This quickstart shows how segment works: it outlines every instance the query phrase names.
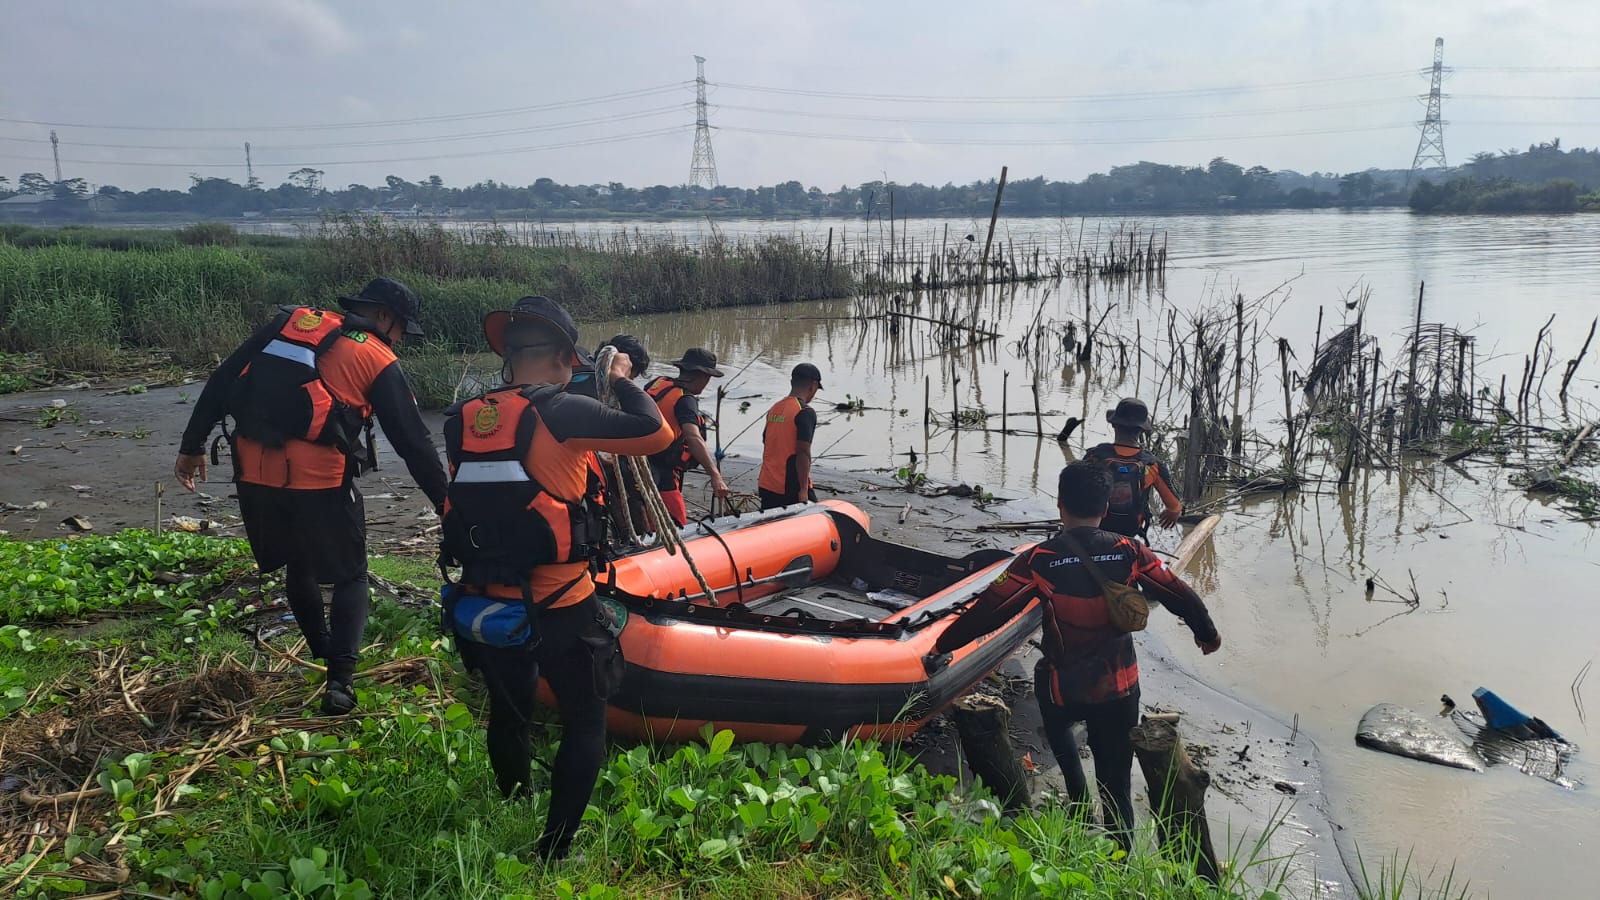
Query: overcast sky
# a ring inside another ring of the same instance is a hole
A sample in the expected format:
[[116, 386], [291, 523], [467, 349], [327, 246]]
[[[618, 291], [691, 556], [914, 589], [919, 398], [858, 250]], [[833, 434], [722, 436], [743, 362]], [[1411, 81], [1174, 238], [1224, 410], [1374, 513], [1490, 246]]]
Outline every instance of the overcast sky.
[[748, 187], [794, 179], [830, 190], [878, 178], [939, 183], [993, 177], [1005, 163], [1014, 175], [1073, 179], [1138, 159], [1199, 165], [1219, 154], [1241, 164], [1322, 172], [1410, 166], [1434, 37], [1446, 40], [1445, 145], [1450, 161], [1559, 136], [1568, 147], [1600, 145], [1600, 3], [1357, 0], [1303, 5], [1289, 0], [1054, 0], [1050, 2], [700, 2], [332, 0], [0, 0], [0, 175], [50, 171], [49, 130], [60, 134], [63, 174], [100, 185], [185, 187], [191, 173], [245, 180], [243, 142], [251, 141], [257, 176], [273, 186], [302, 163], [323, 169], [329, 186], [441, 175], [450, 186], [490, 179], [524, 185], [544, 175], [565, 183], [679, 184], [687, 179], [693, 141], [693, 54], [706, 56], [714, 146], [721, 182]]

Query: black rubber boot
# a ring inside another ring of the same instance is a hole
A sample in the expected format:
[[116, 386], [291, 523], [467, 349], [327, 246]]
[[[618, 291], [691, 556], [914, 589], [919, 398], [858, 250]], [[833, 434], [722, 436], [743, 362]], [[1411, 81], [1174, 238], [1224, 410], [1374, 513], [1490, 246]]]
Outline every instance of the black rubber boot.
[[321, 702], [321, 710], [324, 715], [331, 716], [349, 715], [355, 708], [356, 702], [353, 687], [348, 681], [338, 681], [330, 680], [327, 684]]

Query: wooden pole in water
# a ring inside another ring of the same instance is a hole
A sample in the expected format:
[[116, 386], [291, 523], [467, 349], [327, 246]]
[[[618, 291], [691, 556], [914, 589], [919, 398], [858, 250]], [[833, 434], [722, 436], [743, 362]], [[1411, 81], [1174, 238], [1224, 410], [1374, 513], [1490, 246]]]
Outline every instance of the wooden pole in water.
[[830, 226], [828, 234], [825, 265], [827, 273], [831, 276], [832, 262], [832, 252], [834, 232], [834, 228]]
[[1418, 364], [1420, 331], [1425, 287], [1425, 282], [1420, 283], [1410, 350], [1407, 400], [1406, 405], [1404, 435], [1409, 438], [1415, 430], [1417, 391], [1416, 380]]
[[1282, 370], [1282, 380], [1285, 403], [1287, 440], [1286, 445], [1286, 474], [1292, 476], [1296, 470], [1296, 437], [1289, 365], [1289, 345], [1287, 339], [1279, 338], [1279, 351]]
[[1008, 405], [1008, 398], [1007, 393], [1009, 377], [1009, 371], [1004, 371], [1003, 376], [1002, 401], [1002, 433], [1006, 433], [1007, 427]]
[[924, 418], [925, 429], [931, 422], [931, 375], [925, 374]]
[[1143, 357], [1142, 348], [1142, 318], [1136, 318], [1136, 337], [1135, 341], [1136, 347], [1136, 365], [1135, 394], [1138, 395], [1142, 389], [1142, 361]]
[[998, 185], [983, 253], [980, 262], [979, 278], [981, 284], [987, 277], [987, 265], [999, 211], [1008, 173], [1008, 167], [1003, 165]]
[[1031, 387], [1034, 403], [1034, 408], [1036, 423], [1036, 430], [1041, 438], [1044, 434], [1042, 424], [1042, 415], [1040, 407], [1037, 372]]
[[1187, 505], [1200, 499], [1203, 493], [1202, 476], [1202, 458], [1204, 450], [1201, 387], [1197, 383], [1190, 388], [1190, 412], [1183, 456], [1184, 462], [1184, 472], [1182, 500]]
[[1147, 718], [1129, 733], [1145, 779], [1162, 849], [1182, 857], [1194, 855], [1197, 875], [1214, 884], [1219, 883], [1220, 873], [1204, 807], [1205, 793], [1210, 783], [1209, 773], [1193, 764], [1177, 732], [1177, 723], [1174, 718]]
[[894, 264], [896, 244], [895, 237], [894, 193], [891, 189], [889, 192], [889, 208], [890, 236], [888, 248], [888, 273], [891, 278], [894, 276]]
[[1243, 313], [1244, 300], [1241, 292], [1236, 297], [1236, 334], [1233, 403], [1232, 430], [1230, 454], [1235, 467], [1242, 461], [1242, 416], [1240, 407], [1243, 377], [1243, 360], [1242, 351], [1244, 330]]

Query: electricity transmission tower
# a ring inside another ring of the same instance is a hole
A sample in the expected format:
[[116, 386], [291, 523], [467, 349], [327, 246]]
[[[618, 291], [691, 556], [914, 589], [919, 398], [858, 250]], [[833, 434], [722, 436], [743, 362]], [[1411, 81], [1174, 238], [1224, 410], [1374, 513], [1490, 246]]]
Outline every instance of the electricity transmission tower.
[[50, 139], [54, 161], [55, 182], [60, 183], [63, 179], [59, 156], [59, 140], [55, 131], [52, 129], [50, 133]]
[[708, 189], [716, 187], [719, 183], [711, 141], [710, 128], [707, 115], [706, 80], [704, 74], [705, 58], [697, 55], [696, 102], [697, 117], [695, 138], [688, 185], [703, 187]]
[[246, 141], [243, 145], [247, 171], [247, 187], [254, 189], [258, 183], [253, 172], [253, 165], [250, 142]]
[[1435, 40], [1430, 90], [1426, 97], [1426, 116], [1420, 124], [1419, 141], [1407, 182], [1407, 187], [1420, 170], [1427, 166], [1447, 168], [1443, 139], [1443, 121], [1441, 117], [1441, 85], [1445, 69], [1443, 65], [1443, 40], [1441, 36]]

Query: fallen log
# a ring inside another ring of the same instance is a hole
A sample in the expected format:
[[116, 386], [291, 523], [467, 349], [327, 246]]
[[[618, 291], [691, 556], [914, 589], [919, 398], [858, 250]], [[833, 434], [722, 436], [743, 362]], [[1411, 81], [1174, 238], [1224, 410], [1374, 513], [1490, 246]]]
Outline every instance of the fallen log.
[[958, 701], [951, 710], [959, 735], [963, 753], [971, 770], [999, 799], [1007, 813], [1032, 807], [1029, 783], [1009, 734], [1010, 709], [1001, 699], [974, 693]]
[[1219, 869], [1204, 807], [1204, 797], [1210, 781], [1209, 774], [1193, 764], [1178, 735], [1176, 717], [1149, 717], [1129, 731], [1134, 749], [1147, 784], [1147, 791], [1158, 828], [1159, 843], [1164, 851], [1182, 858], [1193, 857], [1197, 875], [1214, 884], [1219, 883]]
[[1170, 567], [1173, 573], [1181, 577], [1201, 548], [1210, 538], [1221, 519], [1221, 514], [1211, 514], [1195, 525], [1184, 538], [1174, 553], [1175, 561]]

